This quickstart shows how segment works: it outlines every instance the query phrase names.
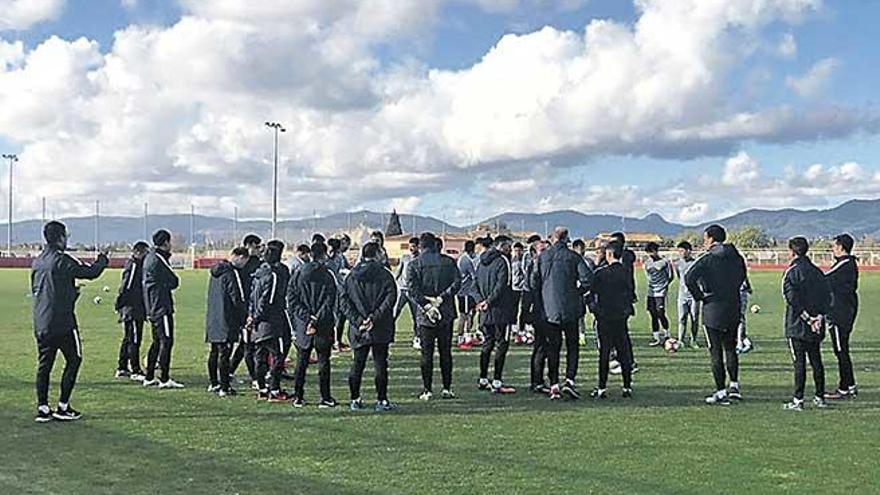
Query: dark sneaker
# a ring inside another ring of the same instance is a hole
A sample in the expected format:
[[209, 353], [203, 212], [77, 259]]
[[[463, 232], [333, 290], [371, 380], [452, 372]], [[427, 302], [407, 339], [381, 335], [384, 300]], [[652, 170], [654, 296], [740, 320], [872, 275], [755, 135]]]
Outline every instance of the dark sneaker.
[[130, 372], [127, 370], [117, 370], [115, 373], [115, 378], [121, 379], [125, 379], [130, 377]]
[[639, 370], [638, 364], [634, 362], [632, 365], [631, 370], [631, 374], [636, 374]]
[[733, 401], [738, 401], [742, 400], [742, 396], [738, 387], [730, 387], [727, 394], [728, 398]]
[[581, 398], [580, 394], [577, 390], [574, 383], [568, 380], [565, 383], [562, 388], [562, 393], [571, 400], [577, 400]]
[[292, 399], [287, 393], [282, 390], [275, 391], [271, 391], [268, 398], [268, 402], [277, 403], [284, 402], [288, 402]]
[[487, 381], [479, 380], [477, 386], [478, 390], [484, 390], [482, 391], [488, 390], [491, 388], [489, 382]]
[[848, 390], [841, 390], [839, 389], [834, 392], [824, 394], [824, 398], [827, 400], [842, 400], [849, 399], [850, 395]]
[[858, 395], [858, 388], [856, 385], [849, 387], [848, 392], [849, 396], [852, 398], [856, 398]]
[[235, 396], [237, 395], [237, 391], [232, 388], [228, 388], [230, 389], [224, 390], [222, 389], [217, 391], [216, 395], [221, 398]]
[[441, 399], [448, 400], [455, 399], [456, 397], [455, 393], [451, 390], [447, 389], [443, 389], [441, 392]]
[[52, 421], [53, 415], [51, 409], [46, 412], [40, 411], [39, 408], [37, 414], [35, 417], [35, 422], [40, 423], [44, 423]]
[[265, 390], [258, 390], [257, 392], [256, 399], [259, 401], [263, 401], [268, 400], [270, 395], [268, 390], [267, 389]]
[[818, 397], [818, 396], [813, 398], [813, 406], [816, 408], [820, 409], [824, 409], [829, 408], [829, 404], [827, 403], [823, 397]]
[[632, 398], [633, 396], [633, 392], [632, 388], [623, 388], [622, 391], [622, 395], [621, 393], [622, 398]]
[[595, 389], [590, 393], [590, 397], [594, 399], [605, 399], [607, 398], [607, 394], [606, 389], [593, 388]]
[[303, 398], [295, 396], [292, 400], [291, 403], [292, 407], [297, 408], [301, 408], [305, 406], [305, 402]]
[[57, 420], [66, 421], [71, 421], [80, 419], [83, 415], [69, 406], [66, 410], [57, 409], [52, 413], [52, 417]]
[[652, 339], [648, 344], [649, 347], [655, 347], [663, 345], [663, 341], [659, 339]]
[[330, 397], [329, 398], [323, 399], [319, 402], [318, 407], [321, 408], [334, 408], [338, 406], [337, 402], [334, 398]]
[[397, 405], [387, 400], [378, 401], [374, 407], [374, 412], [388, 412], [396, 410], [398, 407]]
[[350, 401], [350, 405], [349, 409], [352, 411], [361, 411], [365, 409], [366, 409], [366, 407], [362, 399], [360, 398]]
[[540, 384], [536, 385], [532, 385], [529, 390], [533, 393], [538, 394], [542, 394], [546, 395], [550, 394], [551, 390], [546, 384]]
[[804, 411], [804, 400], [792, 399], [793, 400], [783, 405], [783, 410], [794, 411]]

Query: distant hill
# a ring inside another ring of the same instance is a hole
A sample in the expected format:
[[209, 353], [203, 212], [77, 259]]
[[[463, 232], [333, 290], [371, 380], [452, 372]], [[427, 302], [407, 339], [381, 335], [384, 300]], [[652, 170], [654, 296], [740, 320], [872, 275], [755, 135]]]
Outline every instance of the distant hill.
[[[432, 217], [402, 214], [400, 218], [404, 233], [428, 231], [439, 232], [463, 232], [480, 225], [505, 224], [510, 230], [544, 233], [558, 225], [567, 226], [574, 237], [592, 237], [599, 233], [620, 230], [631, 232], [653, 232], [665, 237], [673, 237], [687, 230], [698, 230], [711, 223], [720, 223], [731, 229], [754, 224], [763, 228], [774, 238], [783, 239], [796, 235], [804, 235], [811, 238], [831, 236], [841, 232], [849, 232], [858, 237], [867, 235], [880, 238], [880, 200], [853, 200], [827, 210], [801, 210], [793, 209], [771, 210], [751, 209], [719, 220], [691, 226], [669, 222], [656, 213], [639, 218], [600, 214], [587, 214], [571, 210], [537, 213], [507, 212], [468, 226], [455, 226]], [[281, 221], [278, 225], [279, 236], [291, 242], [306, 241], [313, 232], [334, 232], [353, 229], [385, 229], [389, 214], [364, 210], [350, 213], [339, 213], [321, 217]], [[237, 233], [230, 218], [196, 215], [194, 219], [195, 243], [226, 242], [252, 231], [268, 239], [270, 232], [270, 222], [263, 220], [244, 220], [238, 222]], [[144, 238], [144, 223], [142, 217], [102, 216], [100, 220], [100, 240], [102, 244], [130, 243]], [[149, 233], [164, 227], [177, 234], [179, 241], [188, 244], [191, 218], [188, 214], [150, 215], [147, 227]], [[62, 218], [69, 228], [72, 244], [92, 245], [95, 237], [95, 216]], [[14, 223], [13, 244], [40, 242], [40, 220], [29, 220]], [[0, 224], [0, 245], [5, 241], [6, 224]]]

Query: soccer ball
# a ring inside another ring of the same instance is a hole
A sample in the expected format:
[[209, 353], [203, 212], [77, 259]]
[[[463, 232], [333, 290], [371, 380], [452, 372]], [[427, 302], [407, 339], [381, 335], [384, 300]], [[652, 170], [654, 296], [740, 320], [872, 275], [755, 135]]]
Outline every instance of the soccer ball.
[[664, 343], [664, 347], [667, 352], [672, 353], [677, 352], [680, 346], [680, 342], [674, 338], [668, 338]]
[[761, 309], [761, 308], [759, 305], [755, 304], [756, 305], [752, 305], [751, 308], [750, 307], [752, 313], [756, 314], [760, 313]]
[[110, 287], [105, 285], [104, 287], [103, 285], [102, 291], [105, 292], [105, 293], [110, 291]]
[[93, 303], [96, 305], [100, 305], [102, 301], [102, 299], [100, 296], [96, 296], [93, 300]]

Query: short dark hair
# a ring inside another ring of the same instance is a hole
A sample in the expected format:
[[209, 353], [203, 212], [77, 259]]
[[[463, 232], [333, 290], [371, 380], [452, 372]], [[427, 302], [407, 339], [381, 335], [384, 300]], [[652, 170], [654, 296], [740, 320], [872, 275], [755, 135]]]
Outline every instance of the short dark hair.
[[495, 246], [500, 246], [503, 244], [512, 242], [512, 238], [509, 237], [505, 235], [500, 235], [495, 238], [494, 243]]
[[378, 237], [384, 240], [384, 235], [382, 231], [380, 230], [375, 230], [370, 233], [371, 238], [372, 237]]
[[317, 242], [326, 243], [326, 239], [324, 235], [320, 233], [314, 233], [312, 236], [311, 240], [313, 244]]
[[622, 246], [626, 244], [626, 238], [624, 233], [620, 231], [618, 231], [611, 234], [610, 238], [614, 240], [618, 240]]
[[243, 238], [242, 245], [245, 246], [259, 245], [262, 243], [262, 239], [257, 235], [252, 233], [247, 235]]
[[362, 258], [367, 259], [374, 259], [378, 256], [379, 250], [379, 245], [374, 242], [368, 242], [363, 245], [362, 251]]
[[716, 242], [721, 243], [725, 242], [727, 237], [726, 230], [721, 226], [717, 224], [712, 224], [704, 229], [704, 233], [711, 239]]
[[583, 239], [577, 238], [579, 239], [575, 239], [572, 243], [572, 247], [575, 248], [586, 248], [586, 245]]
[[846, 233], [837, 235], [832, 240], [837, 244], [847, 253], [851, 253], [854, 245], [854, 240], [852, 236]]
[[477, 239], [477, 243], [478, 243], [483, 247], [488, 249], [489, 248], [493, 245], [493, 240], [490, 236], [486, 236]]
[[524, 249], [524, 245], [520, 242], [518, 241], [513, 244], [513, 248], [518, 249]]
[[467, 240], [464, 244], [464, 250], [465, 252], [470, 253], [474, 251], [475, 249], [475, 242], [471, 240]]
[[309, 245], [305, 244], [299, 244], [296, 248], [296, 252], [299, 254], [307, 254], [311, 252], [311, 249]]
[[659, 252], [659, 246], [660, 245], [655, 242], [652, 241], [647, 243], [645, 247], [645, 251], [649, 253], [655, 253]]
[[238, 246], [240, 247], [235, 247], [231, 252], [231, 256], [240, 256], [247, 257], [249, 256], [249, 252], [247, 248], [242, 246]]
[[285, 245], [283, 241], [275, 239], [269, 241], [266, 245], [266, 251], [264, 255], [265, 261], [269, 263], [275, 263], [280, 261], [285, 247]]
[[316, 242], [310, 247], [309, 251], [314, 258], [321, 258], [327, 256], [327, 245], [320, 242]]
[[[334, 253], [339, 251], [341, 247], [342, 241], [337, 238], [331, 238], [326, 241], [325, 250], [326, 253], [326, 246], [329, 246], [334, 252]], [[313, 243], [316, 244], [325, 244], [321, 242], [322, 243]]]
[[805, 256], [809, 249], [809, 244], [806, 238], [801, 236], [797, 236], [790, 239], [788, 243], [788, 247], [798, 256]]
[[171, 237], [170, 232], [164, 229], [160, 229], [155, 232], [152, 237], [152, 241], [154, 246], [160, 246], [170, 241]]
[[[408, 242], [409, 245], [415, 245], [416, 247], [420, 246], [420, 238], [418, 237], [411, 237]], [[424, 236], [424, 233], [421, 235]], [[432, 234], [431, 234], [432, 236], [434, 235]]]
[[[408, 244], [418, 246], [425, 250], [429, 250], [433, 249], [437, 247], [437, 240], [434, 234], [430, 232], [425, 232], [420, 235], [420, 238], [411, 238]], [[414, 243], [413, 241], [417, 241]]]
[[533, 244], [533, 243], [541, 240], [542, 239], [540, 235], [536, 234], [532, 234], [532, 235], [528, 237], [526, 241], [528, 245], [529, 244]]
[[611, 253], [613, 259], [618, 260], [622, 258], [624, 251], [624, 246], [620, 241], [614, 240], [609, 242], [605, 248], [606, 253], [609, 252]]
[[43, 235], [46, 242], [50, 244], [54, 244], [60, 242], [62, 236], [67, 235], [66, 227], [63, 223], [56, 221], [50, 221], [43, 226]]
[[137, 251], [137, 252], [149, 250], [149, 246], [147, 242], [143, 241], [137, 241], [132, 247], [132, 251]]
[[682, 241], [677, 244], [677, 248], [687, 250], [689, 251], [693, 249], [693, 248], [690, 242], [685, 240], [686, 241]]

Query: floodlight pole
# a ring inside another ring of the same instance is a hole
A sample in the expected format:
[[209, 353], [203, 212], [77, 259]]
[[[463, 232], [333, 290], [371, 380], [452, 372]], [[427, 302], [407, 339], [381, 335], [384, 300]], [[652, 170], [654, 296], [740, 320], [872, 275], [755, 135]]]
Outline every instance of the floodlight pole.
[[273, 203], [272, 210], [271, 233], [272, 240], [276, 238], [277, 228], [278, 193], [278, 159], [279, 137], [279, 132], [287, 132], [283, 125], [277, 122], [267, 122], [264, 123], [268, 127], [273, 129], [274, 133], [274, 156], [273, 179]]
[[13, 204], [13, 175], [14, 163], [20, 160], [16, 154], [2, 154], [2, 158], [8, 160], [9, 174], [9, 179], [8, 186], [9, 190], [8, 205], [7, 243], [7, 254], [12, 257], [12, 240]]

